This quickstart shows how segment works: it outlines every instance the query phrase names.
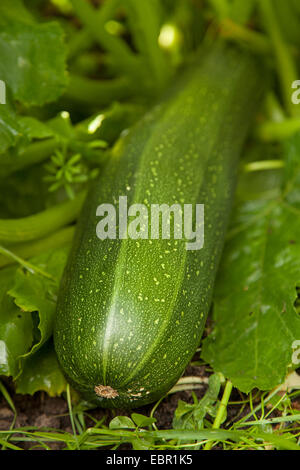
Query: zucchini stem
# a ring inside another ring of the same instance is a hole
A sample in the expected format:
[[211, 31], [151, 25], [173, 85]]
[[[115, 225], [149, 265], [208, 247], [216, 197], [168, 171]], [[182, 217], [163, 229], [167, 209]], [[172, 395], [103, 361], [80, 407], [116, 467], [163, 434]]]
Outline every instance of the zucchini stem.
[[81, 209], [85, 196], [85, 192], [81, 192], [73, 200], [69, 200], [52, 207], [41, 212], [27, 217], [16, 219], [0, 219], [0, 241], [3, 243], [10, 244], [30, 241], [42, 238], [71, 223], [77, 218]]
[[74, 100], [87, 106], [105, 106], [111, 104], [112, 101], [117, 100], [122, 100], [133, 94], [134, 90], [134, 86], [127, 77], [116, 78], [109, 80], [97, 80], [88, 78], [73, 74], [71, 74], [68, 88], [66, 92], [66, 97], [71, 100]]
[[126, 43], [119, 38], [108, 33], [105, 28], [105, 23], [108, 18], [106, 14], [101, 17], [102, 9], [97, 10], [84, 0], [71, 0], [71, 2], [75, 12], [78, 16], [83, 24], [94, 38], [96, 42], [114, 57], [115, 61], [125, 74], [138, 77], [140, 74], [140, 61], [135, 56]]
[[266, 142], [275, 141], [279, 142], [287, 139], [292, 136], [296, 133], [300, 131], [300, 118], [295, 117], [293, 118], [288, 118], [281, 122], [270, 121], [266, 121], [261, 124], [257, 128], [255, 132], [257, 137], [261, 140]]
[[[11, 252], [18, 257], [23, 259], [27, 259], [31, 258], [48, 251], [59, 248], [68, 244], [71, 243], [74, 234], [75, 228], [74, 226], [70, 226], [56, 232], [45, 238], [40, 239], [36, 241], [21, 243], [10, 247]], [[9, 265], [13, 264], [18, 261], [13, 257], [7, 253], [3, 253], [0, 257], [0, 269]]]
[[236, 40], [244, 43], [255, 52], [263, 54], [269, 54], [272, 50], [272, 45], [270, 41], [267, 36], [235, 22], [228, 18], [220, 20], [220, 34], [222, 38]]
[[253, 162], [249, 163], [244, 166], [244, 171], [247, 172], [270, 170], [280, 169], [284, 167], [284, 161], [280, 160], [263, 160], [265, 161], [261, 161]]
[[21, 170], [25, 168], [42, 162], [48, 159], [58, 146], [58, 140], [55, 138], [51, 138], [43, 140], [31, 144], [27, 146], [23, 152], [17, 153], [13, 156], [8, 152], [1, 157], [0, 173], [0, 177], [6, 177], [15, 172]]
[[0, 254], [2, 254], [11, 258], [16, 262], [20, 264], [20, 265], [31, 273], [34, 274], [38, 274], [56, 283], [57, 281], [54, 277], [45, 271], [40, 268], [37, 267], [28, 262], [27, 262], [6, 248], [0, 245]]
[[292, 84], [297, 78], [297, 69], [292, 55], [288, 46], [284, 41], [271, 0], [261, 0], [259, 4], [266, 31], [269, 35], [273, 44], [273, 48], [277, 63], [277, 69], [281, 84], [282, 92], [286, 108], [290, 115], [294, 116], [298, 114], [298, 110], [293, 104], [291, 98], [291, 88]]

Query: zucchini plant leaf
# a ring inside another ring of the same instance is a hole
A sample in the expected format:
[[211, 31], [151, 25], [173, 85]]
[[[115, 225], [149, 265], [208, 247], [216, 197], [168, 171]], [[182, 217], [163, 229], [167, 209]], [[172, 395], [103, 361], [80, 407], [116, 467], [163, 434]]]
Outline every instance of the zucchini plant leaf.
[[3, 170], [3, 166], [11, 164], [13, 166], [15, 156], [9, 153], [13, 150], [20, 151], [24, 150], [31, 141], [35, 140], [41, 140], [46, 139], [55, 135], [55, 132], [46, 124], [33, 117], [27, 116], [18, 116], [9, 97], [5, 105], [0, 105], [0, 175]]
[[0, 375], [15, 376], [19, 373], [19, 357], [27, 352], [31, 347], [33, 340], [33, 324], [31, 316], [19, 309], [15, 304], [12, 299], [7, 293], [8, 289], [12, 287], [16, 270], [15, 266], [0, 271]]
[[63, 271], [67, 258], [68, 248], [61, 248], [49, 253], [45, 253], [37, 258], [33, 258], [30, 262], [35, 266], [41, 268], [53, 277], [56, 282], [52, 280], [30, 272], [21, 268], [17, 270], [14, 281], [13, 287], [9, 290], [8, 294], [13, 298], [15, 303], [22, 311], [31, 313], [34, 324], [33, 333], [34, 331], [34, 343], [30, 350], [22, 357], [28, 357], [40, 349], [43, 345], [52, 335], [56, 304], [59, 281]]
[[36, 392], [42, 390], [48, 393], [48, 395], [52, 397], [57, 396], [66, 390], [66, 381], [61, 371], [57, 360], [52, 341], [49, 341], [35, 354], [25, 360], [22, 373], [18, 378], [16, 382], [16, 392], [19, 393], [32, 395]]
[[55, 132], [46, 124], [33, 117], [29, 116], [23, 116], [19, 118], [19, 125], [23, 133], [30, 141], [35, 139], [40, 140], [46, 139], [55, 135]]
[[[18, 383], [20, 393], [34, 393], [37, 389], [45, 390], [50, 394], [61, 394], [63, 381], [56, 369], [56, 364], [50, 352], [43, 347], [52, 335], [58, 285], [67, 258], [68, 248], [62, 248], [32, 259], [31, 263], [52, 275], [58, 281], [55, 282], [24, 270], [13, 266], [0, 271], [0, 375], [6, 375], [21, 379]], [[31, 373], [32, 366], [32, 377], [36, 375], [36, 379], [33, 378], [26, 384], [27, 379]], [[40, 348], [44, 351], [39, 355]], [[47, 370], [46, 364], [49, 364], [49, 370]], [[46, 373], [50, 375], [44, 377]], [[26, 391], [22, 392], [27, 387]]]
[[1, 56], [0, 67], [0, 77], [6, 84], [7, 88], [11, 90], [15, 99], [27, 105], [40, 105], [57, 99], [64, 90], [67, 82], [67, 76], [65, 71], [66, 49], [64, 43], [63, 32], [59, 24], [54, 22], [41, 24], [36, 23], [24, 6], [21, 0], [2, 0], [0, 6], [0, 52]]
[[[225, 248], [216, 284], [214, 302], [214, 330], [204, 341], [202, 355], [213, 367], [215, 371], [219, 371], [232, 380], [234, 385], [246, 393], [255, 387], [264, 390], [271, 389], [284, 381], [289, 367], [296, 366], [292, 362], [294, 342], [300, 339], [300, 316], [296, 309], [297, 288], [300, 284], [300, 247], [299, 166], [294, 166], [295, 171], [288, 183], [285, 181], [279, 196], [272, 200], [257, 200], [244, 202], [237, 209]], [[287, 162], [295, 158], [295, 151], [300, 159], [300, 137], [298, 136], [290, 141], [286, 152]]]
[[0, 154], [3, 154], [7, 149], [16, 145], [22, 137], [22, 133], [21, 129], [14, 112], [9, 105], [0, 105]]

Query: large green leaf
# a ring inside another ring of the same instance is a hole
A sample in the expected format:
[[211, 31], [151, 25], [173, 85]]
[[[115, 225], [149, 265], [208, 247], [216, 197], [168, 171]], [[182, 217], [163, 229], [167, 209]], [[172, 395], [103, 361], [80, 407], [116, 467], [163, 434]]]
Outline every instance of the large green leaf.
[[[298, 206], [300, 185], [297, 179], [299, 175], [300, 141], [299, 137], [290, 143], [287, 153], [287, 169], [291, 159], [294, 163], [294, 173], [284, 185], [279, 197], [274, 200], [260, 200], [243, 202], [237, 210], [225, 249], [216, 285], [214, 303], [214, 330], [204, 342], [202, 356], [215, 370], [221, 372], [232, 380], [234, 385], [244, 392], [248, 392], [253, 388], [270, 389], [284, 381], [288, 367], [292, 364], [293, 342], [300, 339], [300, 316], [294, 305], [297, 298], [296, 287], [300, 285], [300, 210]], [[296, 166], [295, 155], [297, 155], [298, 166]]]
[[59, 282], [67, 258], [68, 248], [61, 248], [32, 259], [30, 263], [50, 274], [54, 280], [49, 279], [38, 274], [16, 267], [7, 268], [0, 271], [0, 375], [7, 375], [17, 379], [18, 392], [23, 393], [33, 393], [38, 390], [45, 390], [51, 395], [60, 394], [65, 388], [65, 381], [58, 367], [52, 343], [48, 341], [52, 334], [56, 303], [56, 299]]
[[8, 289], [12, 287], [16, 268], [12, 267], [0, 271], [0, 375], [15, 376], [19, 373], [19, 360], [20, 356], [26, 353], [31, 348], [33, 341], [33, 324], [31, 316], [21, 310], [14, 304], [13, 300], [7, 293]]
[[55, 352], [53, 347], [53, 343], [49, 341], [36, 353], [25, 360], [22, 373], [18, 378], [16, 384], [17, 385], [16, 392], [24, 394], [33, 394], [38, 391], [42, 390], [46, 392], [51, 396], [55, 396], [59, 395], [66, 390], [66, 381], [59, 367]]
[[6, 105], [1, 104], [0, 107], [0, 154], [4, 153], [7, 149], [16, 145], [22, 136], [21, 128], [20, 127], [15, 114], [8, 104]]
[[0, 7], [0, 78], [5, 81], [6, 85], [13, 93], [14, 98], [28, 105], [41, 105], [47, 102], [55, 100], [63, 91], [66, 85], [65, 60], [65, 48], [62, 29], [56, 22], [39, 24], [35, 22], [20, 0], [1, 0]]
[[52, 335], [59, 281], [65, 265], [68, 251], [68, 248], [61, 248], [54, 251], [46, 253], [30, 261], [33, 265], [41, 268], [53, 277], [55, 281], [21, 268], [16, 271], [13, 287], [8, 292], [13, 299], [16, 305], [23, 311], [31, 313], [34, 321], [34, 344], [30, 350], [24, 357], [31, 355], [41, 348], [44, 344]]

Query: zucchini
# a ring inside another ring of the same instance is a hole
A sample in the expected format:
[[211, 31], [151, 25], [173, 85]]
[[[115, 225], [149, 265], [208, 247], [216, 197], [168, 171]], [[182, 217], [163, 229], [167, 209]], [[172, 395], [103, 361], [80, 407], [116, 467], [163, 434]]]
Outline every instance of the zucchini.
[[[56, 351], [63, 370], [70, 383], [88, 400], [102, 407], [135, 407], [149, 403], [161, 397], [176, 383], [199, 345], [211, 301], [214, 281], [223, 245], [235, 185], [239, 154], [259, 100], [259, 76], [255, 62], [243, 52], [220, 45], [216, 45], [201, 55], [198, 64], [177, 83], [164, 99], [151, 110], [114, 148], [111, 159], [89, 193], [79, 220], [72, 250], [62, 280], [58, 301], [54, 338]], [[100, 219], [96, 215], [97, 208], [101, 203], [117, 204], [120, 196], [127, 196], [128, 206], [135, 203], [146, 204], [205, 204], [205, 240], [203, 250], [186, 250], [185, 240], [165, 239], [97, 239], [96, 228]]]

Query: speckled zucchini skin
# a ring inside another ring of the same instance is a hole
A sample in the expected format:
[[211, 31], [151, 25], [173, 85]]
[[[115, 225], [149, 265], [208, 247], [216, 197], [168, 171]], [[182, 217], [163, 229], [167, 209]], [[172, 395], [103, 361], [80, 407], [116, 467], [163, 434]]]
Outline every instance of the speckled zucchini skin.
[[[144, 117], [116, 146], [111, 160], [89, 193], [78, 224], [76, 236], [62, 282], [58, 302], [55, 329], [55, 348], [62, 368], [71, 384], [88, 400], [102, 407], [138, 407], [160, 398], [176, 383], [199, 345], [212, 297], [214, 281], [221, 253], [232, 200], [240, 151], [258, 101], [259, 79], [255, 64], [244, 53], [221, 46], [216, 46], [201, 57], [200, 62], [165, 99]], [[128, 196], [128, 205], [135, 203], [152, 204], [205, 204], [205, 247], [198, 251], [186, 251], [185, 240], [99, 240], [96, 235], [96, 226], [100, 219], [96, 215], [96, 207], [103, 202], [115, 204], [122, 195]]]

